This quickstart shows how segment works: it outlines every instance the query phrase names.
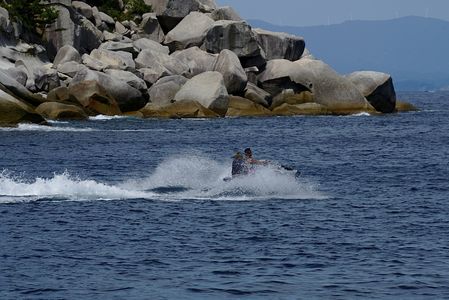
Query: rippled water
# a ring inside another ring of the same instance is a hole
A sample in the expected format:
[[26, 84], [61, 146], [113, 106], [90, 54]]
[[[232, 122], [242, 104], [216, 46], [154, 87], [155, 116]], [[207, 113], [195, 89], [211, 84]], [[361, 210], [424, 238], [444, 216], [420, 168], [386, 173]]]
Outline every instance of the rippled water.
[[[341, 117], [246, 118], [211, 120], [140, 120], [128, 118], [96, 117], [87, 122], [55, 122], [52, 127], [29, 125], [0, 129], [0, 299], [347, 299], [358, 298], [381, 299], [449, 299], [449, 210], [446, 205], [449, 187], [449, 112], [449, 93], [408, 93], [399, 95], [422, 108], [422, 112], [380, 116], [361, 115]], [[228, 182], [221, 180], [229, 174], [232, 153], [250, 145], [257, 157], [296, 167], [303, 173], [299, 179], [271, 168], [262, 168], [254, 176]]]

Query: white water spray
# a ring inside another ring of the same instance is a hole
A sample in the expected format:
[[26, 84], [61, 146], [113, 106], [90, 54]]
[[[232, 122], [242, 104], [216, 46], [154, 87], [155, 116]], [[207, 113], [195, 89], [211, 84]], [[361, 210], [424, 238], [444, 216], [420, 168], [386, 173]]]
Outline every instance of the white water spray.
[[14, 176], [4, 170], [0, 175], [0, 203], [24, 201], [32, 201], [41, 199], [85, 201], [100, 200], [141, 199], [171, 201], [194, 200], [235, 200], [302, 199], [326, 199], [325, 195], [317, 191], [316, 185], [304, 179], [297, 179], [290, 174], [279, 173], [276, 169], [265, 167], [258, 169], [255, 174], [235, 179], [229, 182], [222, 181], [224, 177], [230, 176], [230, 161], [220, 162], [198, 155], [186, 155], [164, 159], [148, 177], [133, 179], [126, 179], [121, 183], [114, 185], [89, 179], [81, 179], [66, 172], [47, 178], [36, 178], [32, 180], [26, 180], [21, 176]]

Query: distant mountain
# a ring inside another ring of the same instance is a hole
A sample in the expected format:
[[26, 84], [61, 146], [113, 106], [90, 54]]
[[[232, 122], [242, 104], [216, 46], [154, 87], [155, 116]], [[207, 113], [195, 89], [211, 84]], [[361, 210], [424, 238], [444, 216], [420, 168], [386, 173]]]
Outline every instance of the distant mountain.
[[249, 23], [254, 27], [258, 27], [273, 31], [286, 32], [305, 37], [306, 46], [314, 56], [325, 61], [339, 72], [344, 74], [359, 70], [372, 70], [390, 73], [393, 77], [397, 90], [426, 90], [447, 89], [449, 85], [449, 22], [431, 18], [415, 17], [405, 17], [396, 19], [383, 21], [349, 21], [335, 25], [303, 27], [279, 26], [257, 20], [250, 20]]

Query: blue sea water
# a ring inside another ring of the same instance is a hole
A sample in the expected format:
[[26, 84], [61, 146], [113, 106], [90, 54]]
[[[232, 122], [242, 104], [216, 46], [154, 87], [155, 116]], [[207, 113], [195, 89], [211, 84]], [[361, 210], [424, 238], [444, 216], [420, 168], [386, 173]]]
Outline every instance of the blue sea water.
[[[449, 165], [449, 93], [403, 93], [398, 96], [420, 107], [422, 111], [379, 116], [360, 115], [346, 116], [156, 120], [141, 120], [129, 118], [96, 117], [87, 122], [55, 122], [52, 127], [29, 125], [0, 129], [0, 299], [409, 299], [449, 299]], [[256, 157], [298, 167], [303, 175], [299, 178], [264, 167], [251, 177], [225, 182], [221, 179], [229, 175], [232, 153], [251, 146]]]

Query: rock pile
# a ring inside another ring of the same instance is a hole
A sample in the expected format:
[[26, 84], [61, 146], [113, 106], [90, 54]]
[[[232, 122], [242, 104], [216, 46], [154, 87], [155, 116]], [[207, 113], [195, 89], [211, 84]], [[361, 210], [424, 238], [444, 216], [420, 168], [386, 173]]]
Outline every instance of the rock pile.
[[83, 119], [96, 114], [115, 115], [124, 114], [145, 117], [207, 117], [292, 115], [301, 114], [344, 114], [364, 111], [390, 113], [396, 111], [396, 98], [392, 78], [387, 74], [372, 72], [358, 72], [345, 76], [340, 75], [324, 62], [317, 60], [306, 50], [304, 38], [252, 28], [230, 7], [218, 7], [213, 0], [145, 0], [154, 10], [131, 20], [119, 22], [98, 9], [82, 1], [52, 0], [51, 4], [59, 11], [58, 19], [42, 33], [42, 39], [26, 39], [27, 34], [11, 22], [7, 10], [0, 8], [0, 124], [15, 124], [19, 122], [44, 122], [49, 119]]

